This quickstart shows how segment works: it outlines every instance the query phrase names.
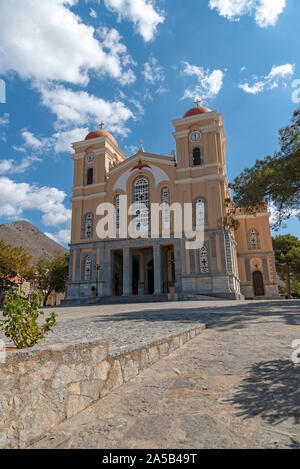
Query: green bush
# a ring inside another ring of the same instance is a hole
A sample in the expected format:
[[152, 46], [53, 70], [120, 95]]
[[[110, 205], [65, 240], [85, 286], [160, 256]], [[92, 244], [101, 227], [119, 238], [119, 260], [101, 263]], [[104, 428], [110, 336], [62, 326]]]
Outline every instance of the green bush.
[[43, 340], [48, 332], [53, 332], [53, 328], [56, 323], [56, 319], [57, 315], [53, 312], [45, 321], [43, 325], [39, 327], [38, 320], [39, 316], [44, 314], [44, 312], [39, 310], [41, 304], [43, 304], [43, 297], [41, 293], [37, 291], [30, 294], [27, 298], [23, 298], [18, 291], [10, 291], [5, 293], [5, 298], [3, 315], [4, 319], [0, 321], [0, 330], [4, 330], [5, 336], [9, 338], [16, 346], [19, 349], [32, 347]]

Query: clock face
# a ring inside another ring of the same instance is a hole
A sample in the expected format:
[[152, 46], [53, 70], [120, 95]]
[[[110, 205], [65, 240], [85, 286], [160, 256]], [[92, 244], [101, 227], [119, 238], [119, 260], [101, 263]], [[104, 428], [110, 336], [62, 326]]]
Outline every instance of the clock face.
[[94, 161], [95, 157], [93, 154], [89, 154], [88, 156], [87, 154], [86, 161], [88, 163], [92, 163]]
[[201, 135], [199, 131], [195, 131], [191, 133], [190, 138], [192, 142], [195, 142], [200, 140], [201, 139]]

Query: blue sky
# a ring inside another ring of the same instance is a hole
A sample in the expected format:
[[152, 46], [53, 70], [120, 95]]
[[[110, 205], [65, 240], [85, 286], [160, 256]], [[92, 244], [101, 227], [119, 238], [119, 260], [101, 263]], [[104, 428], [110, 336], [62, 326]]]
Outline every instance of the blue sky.
[[[73, 163], [70, 157], [70, 142], [80, 140], [102, 120], [117, 139], [121, 148], [129, 156], [136, 151], [139, 141], [143, 139], [145, 151], [167, 154], [175, 147], [171, 120], [182, 116], [193, 104], [195, 96], [199, 96], [204, 104], [223, 113], [228, 141], [227, 167], [230, 180], [257, 160], [277, 150], [278, 129], [289, 122], [300, 95], [293, 86], [300, 88], [299, 49], [299, 25], [300, 5], [298, 0], [57, 0], [11, 0], [0, 6], [0, 78], [6, 83], [6, 102], [0, 104], [0, 223], [26, 219], [62, 243], [68, 243], [71, 211], [70, 199], [73, 180]], [[293, 218], [280, 233], [290, 232], [300, 237], [299, 221]]]

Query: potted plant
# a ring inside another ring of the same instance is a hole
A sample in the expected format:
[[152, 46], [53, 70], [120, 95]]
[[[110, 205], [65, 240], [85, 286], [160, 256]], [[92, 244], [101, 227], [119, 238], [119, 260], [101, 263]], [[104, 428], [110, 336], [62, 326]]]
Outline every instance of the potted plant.
[[92, 297], [96, 297], [96, 287], [94, 286], [91, 287]]
[[174, 294], [175, 292], [175, 286], [173, 281], [170, 281], [169, 284], [169, 293]]

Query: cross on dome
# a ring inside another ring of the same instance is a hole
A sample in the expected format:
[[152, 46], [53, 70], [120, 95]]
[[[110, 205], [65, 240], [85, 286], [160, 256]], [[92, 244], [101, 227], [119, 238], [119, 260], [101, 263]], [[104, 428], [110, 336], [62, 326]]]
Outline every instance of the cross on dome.
[[194, 104], [196, 104], [197, 107], [199, 107], [201, 102], [203, 101], [198, 97], [196, 97]]
[[105, 124], [104, 124], [102, 120], [100, 124], [100, 129], [102, 130]]

